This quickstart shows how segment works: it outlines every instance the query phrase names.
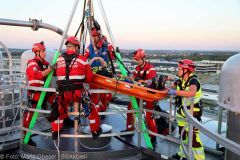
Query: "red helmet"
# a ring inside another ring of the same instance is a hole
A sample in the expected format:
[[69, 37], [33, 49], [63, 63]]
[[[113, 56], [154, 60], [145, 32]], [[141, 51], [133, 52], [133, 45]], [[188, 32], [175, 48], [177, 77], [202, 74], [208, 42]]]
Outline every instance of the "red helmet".
[[196, 67], [192, 60], [188, 59], [182, 59], [184, 60], [180, 60], [178, 64], [179, 67], [183, 69], [187, 69], [191, 72], [194, 72]]
[[145, 51], [141, 49], [139, 49], [135, 51], [134, 54], [133, 58], [136, 60], [141, 60], [139, 59], [145, 58]]
[[92, 37], [96, 37], [100, 35], [100, 33], [97, 29], [93, 27], [91, 30], [91, 33]]
[[78, 39], [76, 38], [78, 37], [72, 36], [68, 38], [67, 39], [65, 43], [66, 46], [68, 42], [69, 44], [69, 42], [75, 45], [81, 46], [80, 45], [80, 43]]
[[32, 48], [32, 52], [35, 52], [33, 53], [43, 50], [47, 49], [46, 48], [43, 41], [39, 42], [41, 43], [37, 43], [33, 44]]

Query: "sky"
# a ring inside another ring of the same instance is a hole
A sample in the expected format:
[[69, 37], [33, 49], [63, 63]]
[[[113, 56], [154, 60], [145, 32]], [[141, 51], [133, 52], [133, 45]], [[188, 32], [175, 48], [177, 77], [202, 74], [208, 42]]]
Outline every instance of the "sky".
[[[116, 45], [123, 49], [135, 49], [142, 48], [144, 49], [175, 50], [240, 50], [240, 0], [102, 0], [103, 5], [111, 28], [116, 41]], [[6, 0], [1, 3], [0, 18], [29, 21], [29, 18], [41, 20], [46, 23], [56, 26], [64, 30], [66, 25], [75, 0]], [[61, 40], [61, 36], [44, 29], [40, 29], [36, 32], [28, 28], [6, 26], [0, 25], [0, 39], [8, 48], [31, 48], [33, 43], [44, 40], [48, 48], [55, 49], [59, 47]], [[68, 33], [70, 35], [74, 35], [81, 21], [82, 13], [83, 0], [79, 0], [79, 3]], [[104, 22], [97, 2], [99, 0], [93, 0], [95, 17], [103, 29], [103, 34], [108, 36]]]

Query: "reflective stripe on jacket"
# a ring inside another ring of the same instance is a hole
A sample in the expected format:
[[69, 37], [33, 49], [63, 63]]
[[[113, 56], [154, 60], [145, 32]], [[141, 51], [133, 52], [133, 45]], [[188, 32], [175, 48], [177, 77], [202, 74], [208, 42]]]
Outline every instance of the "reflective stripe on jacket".
[[[77, 55], [77, 57], [72, 59], [72, 60], [69, 67], [69, 80], [81, 80], [84, 82], [89, 82], [91, 79], [93, 75], [93, 74], [89, 65], [86, 58], [81, 55]], [[61, 54], [58, 59], [56, 65], [56, 72], [55, 70], [56, 76], [58, 81], [66, 80], [66, 64], [65, 60]]]
[[[191, 80], [193, 78], [197, 79], [198, 83], [199, 81], [200, 87], [198, 91], [197, 91], [194, 97], [194, 104], [196, 104], [200, 102], [202, 95], [201, 83], [200, 82], [196, 77], [193, 77], [192, 78], [193, 74], [192, 73], [189, 77], [192, 77], [191, 79], [189, 79], [187, 83], [188, 83], [188, 84], [184, 84], [187, 82], [185, 81], [181, 79], [180, 79], [182, 83], [181, 84], [182, 86], [181, 87], [177, 85], [177, 90], [181, 90], [182, 87], [182, 90], [188, 91], [189, 90], [189, 83]], [[199, 108], [195, 108], [194, 106], [194, 111], [199, 111]], [[187, 102], [187, 106], [190, 106], [190, 102]], [[184, 100], [182, 100], [182, 107], [184, 104]]]
[[27, 76], [28, 83], [30, 86], [41, 87], [44, 85], [45, 77], [43, 77], [42, 72], [42, 71], [46, 70], [49, 64], [49, 63], [45, 61], [43, 62], [42, 63], [39, 59], [38, 60], [36, 56], [34, 59], [28, 61], [26, 72], [26, 76]]
[[136, 67], [133, 74], [135, 78], [137, 77], [142, 79], [143, 80], [148, 80], [152, 79], [156, 77], [156, 71], [154, 67], [154, 66], [147, 62], [145, 62], [145, 64], [143, 68], [142, 68], [139, 66]]

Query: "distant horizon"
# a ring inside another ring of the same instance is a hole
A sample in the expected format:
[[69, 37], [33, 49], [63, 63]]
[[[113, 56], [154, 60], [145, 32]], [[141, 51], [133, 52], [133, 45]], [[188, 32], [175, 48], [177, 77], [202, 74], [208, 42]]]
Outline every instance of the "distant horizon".
[[[142, 50], [149, 51], [174, 51], [178, 52], [185, 51], [190, 51], [205, 52], [240, 52], [240, 50], [210, 50], [212, 49], [206, 50], [202, 50], [198, 49], [200, 50], [188, 49], [144, 49]], [[31, 50], [31, 48], [7, 48], [10, 49], [16, 49], [27, 50]], [[119, 49], [122, 50], [133, 50], [133, 51], [137, 49]], [[56, 49], [46, 48], [52, 50], [58, 50]], [[2, 48], [0, 48], [1, 50], [5, 50]], [[65, 48], [61, 49], [64, 50], [65, 50]]]
[[[240, 50], [190, 50], [192, 49], [180, 50], [181, 49], [177, 50], [177, 49], [172, 50], [168, 49], [170, 50], [162, 49], [144, 49], [147, 53], [148, 51], [152, 52], [156, 51], [156, 52], [160, 51], [165, 52], [163, 51], [172, 52], [224, 52], [239, 53], [240, 55]], [[31, 48], [7, 48], [10, 50], [31, 50]], [[135, 51], [135, 49], [120, 49], [120, 51]], [[2, 48], [0, 48], [1, 51], [6, 51]], [[53, 50], [58, 50], [56, 49], [52, 49], [48, 48], [46, 49]], [[64, 50], [65, 50], [65, 48], [61, 49]]]

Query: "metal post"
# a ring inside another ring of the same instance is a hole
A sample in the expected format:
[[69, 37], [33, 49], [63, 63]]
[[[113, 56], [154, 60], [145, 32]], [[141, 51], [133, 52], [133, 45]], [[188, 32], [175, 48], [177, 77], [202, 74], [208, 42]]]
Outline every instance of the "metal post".
[[[74, 132], [75, 136], [79, 135], [78, 134], [78, 118], [81, 118], [76, 116], [74, 118]], [[75, 152], [78, 152], [78, 138], [76, 137], [74, 139]], [[73, 106], [74, 108], [74, 112], [76, 113], [80, 111], [78, 109], [80, 104], [75, 102]]]
[[143, 131], [142, 128], [142, 123], [141, 125], [142, 121], [143, 107], [143, 101], [141, 98], [139, 101], [139, 108], [138, 123], [138, 147], [141, 147], [141, 135]]
[[[219, 107], [218, 118], [218, 134], [221, 134], [222, 124], [222, 120], [223, 108], [221, 107]], [[219, 144], [216, 143], [216, 148], [218, 151], [219, 147]]]
[[109, 24], [108, 21], [104, 8], [102, 4], [102, 1], [100, 0], [98, 0], [98, 3], [103, 17], [106, 27], [110, 37], [110, 39], [114, 48], [116, 48], [116, 41], [115, 40]]
[[[14, 99], [15, 95], [14, 92], [14, 88], [12, 88], [12, 107], [13, 105], [12, 111], [13, 117], [15, 114], [15, 97]], [[10, 85], [13, 85], [13, 81], [12, 84]]]
[[[192, 147], [193, 133], [193, 126], [190, 122], [189, 124], [189, 128], [188, 137], [189, 137], [188, 140], [189, 154], [188, 152], [190, 159], [191, 160], [195, 158], [193, 158]], [[190, 111], [191, 115], [193, 115], [194, 101], [193, 97], [192, 97], [187, 100], [189, 101], [190, 99]], [[187, 106], [186, 103], [185, 105]]]
[[[172, 96], [170, 96], [170, 108], [169, 115], [170, 113], [169, 120], [169, 136], [172, 132], [172, 128], [171, 130], [172, 126], [172, 120], [171, 122], [172, 111]], [[172, 146], [169, 142], [168, 147], [168, 155], [172, 154], [170, 153], [172, 149]]]
[[[5, 121], [6, 117], [5, 114], [6, 116], [5, 111], [6, 111], [5, 108], [2, 112], [3, 121], [2, 128], [5, 128], [6, 126], [6, 122]], [[3, 106], [7, 106], [5, 104], [6, 99], [5, 99], [4, 96], [5, 98], [5, 92], [3, 89], [2, 94], [2, 98], [3, 100], [4, 98], [3, 102], [3, 104], [2, 102]]]
[[[172, 124], [171, 117], [169, 117], [169, 136], [172, 132]], [[170, 96], [170, 111], [169, 112], [171, 113], [169, 113], [172, 117], [172, 96]]]
[[173, 114], [176, 120], [176, 117], [177, 107], [174, 107], [174, 113]]
[[[23, 116], [22, 107], [23, 103], [22, 100], [23, 92], [22, 94], [23, 90], [20, 86], [20, 94], [19, 92], [20, 98], [20, 106], [19, 104], [20, 110], [20, 142], [23, 142], [23, 135], [24, 137], [22, 129], [23, 125]], [[20, 148], [22, 151], [22, 143], [20, 143]]]
[[69, 17], [67, 24], [63, 33], [62, 39], [58, 49], [58, 52], [62, 51], [61, 50], [65, 39], [71, 23], [75, 12], [78, 4], [79, 0], [75, 0], [72, 11]]

